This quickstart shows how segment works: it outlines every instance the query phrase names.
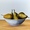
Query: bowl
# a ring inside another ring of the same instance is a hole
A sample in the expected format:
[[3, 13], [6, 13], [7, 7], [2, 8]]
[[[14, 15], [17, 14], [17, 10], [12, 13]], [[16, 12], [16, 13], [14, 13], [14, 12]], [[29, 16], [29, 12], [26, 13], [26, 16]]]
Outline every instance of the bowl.
[[25, 20], [26, 19], [20, 19], [16, 20], [10, 19], [5, 19], [5, 20], [8, 24], [12, 26], [16, 26], [23, 23]]

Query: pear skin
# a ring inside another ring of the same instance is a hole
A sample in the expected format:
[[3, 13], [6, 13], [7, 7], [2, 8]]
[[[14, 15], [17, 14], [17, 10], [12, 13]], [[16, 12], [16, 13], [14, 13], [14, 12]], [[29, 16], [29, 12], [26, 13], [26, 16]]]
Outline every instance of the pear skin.
[[14, 9], [14, 19], [17, 20], [18, 20], [17, 14]]

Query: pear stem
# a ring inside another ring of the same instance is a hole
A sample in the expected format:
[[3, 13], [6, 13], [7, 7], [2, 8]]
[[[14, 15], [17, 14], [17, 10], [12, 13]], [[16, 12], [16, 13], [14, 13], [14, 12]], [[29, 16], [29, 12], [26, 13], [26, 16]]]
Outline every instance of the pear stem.
[[10, 12], [13, 13], [13, 10]]
[[14, 11], [15, 13], [15, 10]]

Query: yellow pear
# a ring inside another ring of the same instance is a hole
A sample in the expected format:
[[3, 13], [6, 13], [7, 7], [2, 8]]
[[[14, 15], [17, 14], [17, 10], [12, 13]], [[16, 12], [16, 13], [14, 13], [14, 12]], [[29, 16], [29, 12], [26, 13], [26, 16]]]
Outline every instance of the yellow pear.
[[23, 19], [23, 18], [27, 18], [28, 16], [24, 14], [26, 13], [21, 12], [19, 13], [19, 17]]
[[14, 19], [17, 20], [18, 20], [17, 14], [14, 9]]
[[12, 15], [10, 14], [5, 14], [3, 17], [7, 19], [11, 19], [12, 17]]

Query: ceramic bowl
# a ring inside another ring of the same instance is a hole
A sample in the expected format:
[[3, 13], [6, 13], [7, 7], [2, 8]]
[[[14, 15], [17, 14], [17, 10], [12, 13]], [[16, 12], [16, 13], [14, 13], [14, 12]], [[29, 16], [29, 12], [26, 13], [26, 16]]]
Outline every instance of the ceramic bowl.
[[16, 26], [23, 23], [25, 20], [26, 19], [21, 19], [15, 20], [9, 19], [5, 19], [5, 20], [8, 24], [12, 26]]

